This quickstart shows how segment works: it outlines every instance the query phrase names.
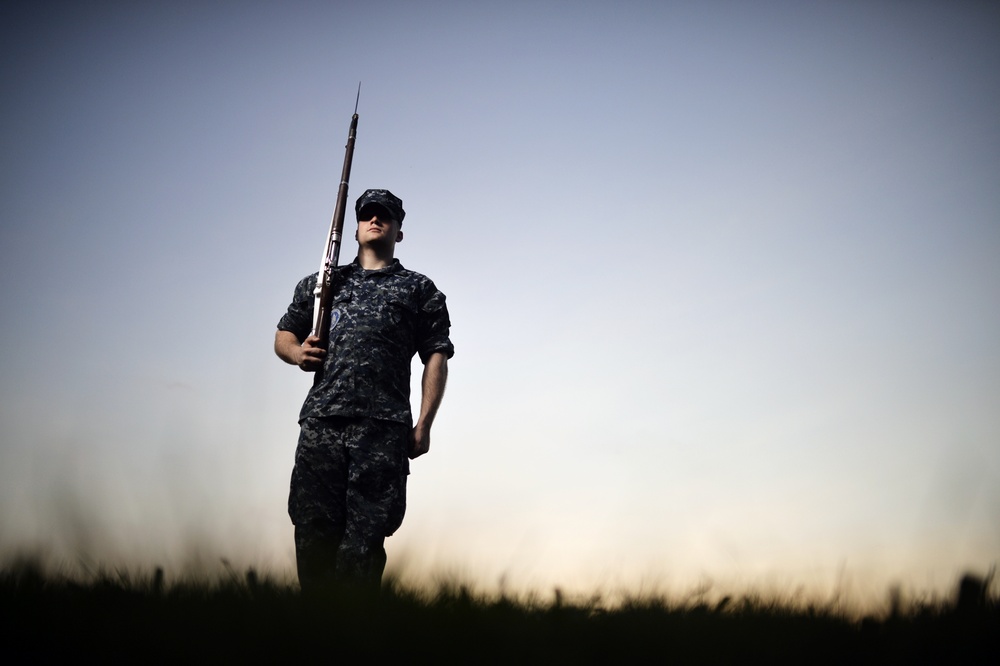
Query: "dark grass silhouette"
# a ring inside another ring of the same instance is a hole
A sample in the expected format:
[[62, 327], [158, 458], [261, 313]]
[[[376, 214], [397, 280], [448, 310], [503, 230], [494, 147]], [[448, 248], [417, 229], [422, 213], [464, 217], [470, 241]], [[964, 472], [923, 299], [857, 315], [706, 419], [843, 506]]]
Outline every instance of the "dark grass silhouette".
[[6, 663], [46, 663], [76, 661], [89, 657], [105, 661], [152, 662], [272, 662], [297, 660], [383, 663], [384, 659], [445, 663], [528, 663], [587, 664], [668, 662], [689, 663], [732, 663], [750, 658], [768, 663], [867, 663], [890, 664], [935, 663], [1000, 663], [1000, 604], [989, 593], [989, 579], [962, 583], [965, 596], [952, 601], [911, 603], [907, 608], [892, 592], [886, 617], [852, 618], [829, 607], [802, 606], [751, 596], [735, 599], [727, 597], [711, 605], [701, 601], [673, 602], [661, 597], [631, 598], [612, 608], [602, 607], [598, 597], [583, 603], [569, 603], [557, 592], [553, 603], [484, 595], [456, 582], [444, 582], [434, 591], [416, 591], [388, 578], [378, 601], [340, 596], [302, 597], [296, 587], [249, 571], [242, 575], [232, 570], [215, 581], [182, 580], [167, 586], [162, 569], [139, 577], [122, 571], [97, 573], [86, 583], [47, 573], [35, 561], [23, 560], [0, 571], [0, 619]]

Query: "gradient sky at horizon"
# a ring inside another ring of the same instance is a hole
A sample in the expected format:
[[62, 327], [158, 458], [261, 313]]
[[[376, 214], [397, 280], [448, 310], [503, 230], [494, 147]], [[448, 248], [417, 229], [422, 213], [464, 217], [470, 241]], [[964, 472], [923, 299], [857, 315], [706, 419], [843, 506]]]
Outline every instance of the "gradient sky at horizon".
[[408, 214], [397, 255], [406, 267], [428, 274], [448, 296], [456, 354], [430, 454], [412, 464], [407, 521], [386, 547], [413, 571], [456, 570], [487, 584], [580, 587], [719, 581], [817, 586], [903, 582], [918, 588], [946, 585], [964, 568], [985, 569], [1000, 558], [1000, 7], [986, 2], [773, 2], [515, 2], [495, 7], [455, 2], [8, 3], [2, 11], [2, 181], [0, 247], [0, 551], [42, 547], [58, 558], [142, 563], [221, 558], [290, 572], [291, 533], [284, 507], [297, 429], [294, 420], [310, 379], [272, 355], [273, 331], [298, 279], [316, 269], [333, 205], [356, 86], [362, 81], [351, 201], [367, 187], [387, 187], [402, 198]]

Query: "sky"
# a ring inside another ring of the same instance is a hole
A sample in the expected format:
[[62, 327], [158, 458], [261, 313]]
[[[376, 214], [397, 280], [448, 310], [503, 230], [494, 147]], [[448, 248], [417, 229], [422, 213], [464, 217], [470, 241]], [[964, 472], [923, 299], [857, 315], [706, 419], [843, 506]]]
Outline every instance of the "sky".
[[397, 257], [447, 294], [456, 353], [429, 454], [412, 463], [405, 524], [387, 543], [391, 568], [413, 579], [458, 575], [486, 588], [586, 591], [756, 587], [791, 594], [880, 596], [890, 584], [909, 590], [946, 590], [964, 570], [984, 572], [1000, 559], [1000, 46], [1000, 6], [986, 2], [507, 2], [218, 2], [10, 2], [0, 12], [0, 169], [0, 558], [36, 551], [67, 568], [254, 566], [278, 576], [293, 577], [292, 530], [285, 509], [300, 407], [311, 378], [272, 354], [273, 333], [299, 279], [318, 268], [335, 199], [357, 87], [362, 83], [350, 200], [368, 188], [386, 187], [402, 198], [407, 215]]

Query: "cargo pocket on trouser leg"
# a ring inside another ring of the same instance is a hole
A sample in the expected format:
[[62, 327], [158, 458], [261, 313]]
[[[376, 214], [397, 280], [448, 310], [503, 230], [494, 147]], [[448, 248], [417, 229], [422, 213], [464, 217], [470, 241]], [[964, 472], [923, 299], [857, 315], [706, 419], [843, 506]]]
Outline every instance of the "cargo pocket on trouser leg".
[[397, 491], [394, 497], [387, 516], [385, 535], [387, 537], [392, 535], [400, 526], [403, 520], [406, 508], [406, 485], [408, 473], [408, 465], [406, 465], [396, 484]]

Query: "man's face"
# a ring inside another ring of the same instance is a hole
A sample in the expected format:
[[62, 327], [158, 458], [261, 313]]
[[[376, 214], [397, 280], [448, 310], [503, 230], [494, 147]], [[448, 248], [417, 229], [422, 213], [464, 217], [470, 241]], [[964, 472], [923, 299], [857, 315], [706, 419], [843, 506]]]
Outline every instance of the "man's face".
[[383, 207], [376, 205], [362, 207], [358, 215], [358, 222], [357, 239], [360, 245], [377, 245], [390, 246], [402, 240], [402, 235], [399, 222], [392, 219], [388, 211]]

